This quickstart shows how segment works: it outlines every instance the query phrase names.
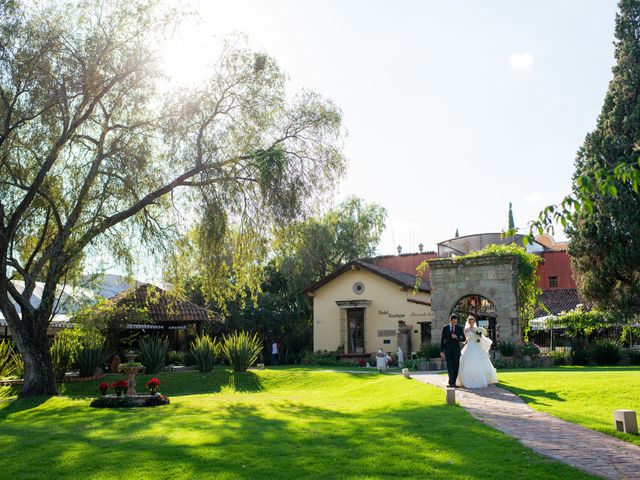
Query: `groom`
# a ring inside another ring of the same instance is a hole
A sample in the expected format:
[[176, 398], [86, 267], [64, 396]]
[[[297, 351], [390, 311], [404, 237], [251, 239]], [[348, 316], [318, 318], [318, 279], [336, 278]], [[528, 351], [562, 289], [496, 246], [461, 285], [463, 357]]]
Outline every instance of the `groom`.
[[442, 330], [440, 351], [441, 349], [441, 357], [446, 359], [447, 368], [449, 377], [448, 387], [455, 387], [456, 380], [458, 375], [461, 350], [461, 343], [464, 343], [466, 339], [462, 327], [457, 325], [458, 318], [456, 314], [452, 314], [449, 320], [449, 324], [445, 325]]

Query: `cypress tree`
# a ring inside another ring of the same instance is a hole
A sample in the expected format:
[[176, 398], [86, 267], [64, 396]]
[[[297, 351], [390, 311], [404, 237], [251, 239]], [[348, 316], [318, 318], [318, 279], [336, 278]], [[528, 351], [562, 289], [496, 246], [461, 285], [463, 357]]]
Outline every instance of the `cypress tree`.
[[[640, 314], [640, 197], [628, 182], [615, 181], [604, 193], [597, 190], [591, 193], [567, 231], [570, 241], [569, 252], [572, 256], [579, 286], [583, 295], [601, 308], [608, 308], [629, 317]], [[588, 176], [592, 182], [597, 183], [599, 170], [604, 169], [610, 170], [621, 164], [636, 164], [640, 153], [640, 0], [621, 0], [619, 4], [620, 11], [616, 18], [615, 37], [615, 52], [616, 64], [612, 70], [613, 74], [595, 130], [587, 135], [575, 161], [574, 192], [579, 190], [578, 179], [582, 176]]]
[[455, 237], [456, 238], [460, 237], [459, 236], [459, 233], [458, 228], [456, 228]]
[[512, 209], [512, 204], [510, 201], [509, 205], [508, 218], [508, 225], [509, 231], [511, 231], [515, 230], [515, 226]]

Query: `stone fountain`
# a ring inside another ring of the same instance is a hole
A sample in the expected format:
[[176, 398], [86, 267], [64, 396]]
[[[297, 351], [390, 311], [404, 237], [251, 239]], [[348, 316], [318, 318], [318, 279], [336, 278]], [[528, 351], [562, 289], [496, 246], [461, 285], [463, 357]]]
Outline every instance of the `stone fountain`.
[[134, 351], [130, 351], [125, 355], [127, 362], [120, 365], [119, 368], [120, 371], [128, 375], [128, 386], [127, 395], [132, 396], [137, 395], [136, 386], [136, 376], [144, 367], [134, 360], [138, 356]]

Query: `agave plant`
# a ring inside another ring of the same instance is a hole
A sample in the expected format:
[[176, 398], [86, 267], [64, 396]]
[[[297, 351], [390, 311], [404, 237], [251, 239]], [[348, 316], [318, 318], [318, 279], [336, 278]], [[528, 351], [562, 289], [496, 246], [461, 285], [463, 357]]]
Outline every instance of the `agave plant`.
[[73, 365], [76, 360], [80, 346], [78, 338], [73, 336], [67, 335], [62, 332], [55, 337], [50, 349], [52, 362], [55, 378], [57, 382], [62, 382], [66, 373]]
[[104, 348], [102, 344], [97, 342], [87, 341], [81, 347], [78, 352], [76, 363], [81, 377], [92, 377], [102, 362], [103, 358]]
[[190, 353], [197, 367], [200, 372], [210, 372], [213, 368], [216, 359], [220, 352], [220, 345], [218, 341], [205, 334], [196, 338], [192, 343]]
[[256, 334], [251, 334], [245, 331], [236, 331], [224, 337], [221, 349], [223, 354], [229, 362], [234, 371], [239, 372], [245, 372], [249, 367], [255, 363], [263, 347], [261, 342]]
[[146, 373], [153, 374], [159, 371], [164, 367], [168, 349], [169, 349], [169, 341], [165, 338], [157, 336], [148, 336], [140, 339], [139, 344], [140, 348], [139, 357], [140, 362], [145, 368]]
[[22, 363], [22, 359], [20, 355], [14, 351], [13, 345], [8, 341], [0, 341], [0, 378], [22, 377], [23, 367], [21, 370]]

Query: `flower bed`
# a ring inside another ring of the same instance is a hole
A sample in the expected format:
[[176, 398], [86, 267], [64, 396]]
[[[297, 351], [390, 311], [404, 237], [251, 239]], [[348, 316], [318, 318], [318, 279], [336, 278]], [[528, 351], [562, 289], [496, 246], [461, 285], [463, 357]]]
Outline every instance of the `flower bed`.
[[151, 407], [163, 405], [168, 405], [170, 402], [169, 398], [165, 395], [157, 394], [151, 395], [134, 395], [130, 396], [126, 395], [122, 396], [112, 395], [108, 395], [95, 399], [91, 402], [90, 406], [96, 408], [121, 408], [144, 407]]

